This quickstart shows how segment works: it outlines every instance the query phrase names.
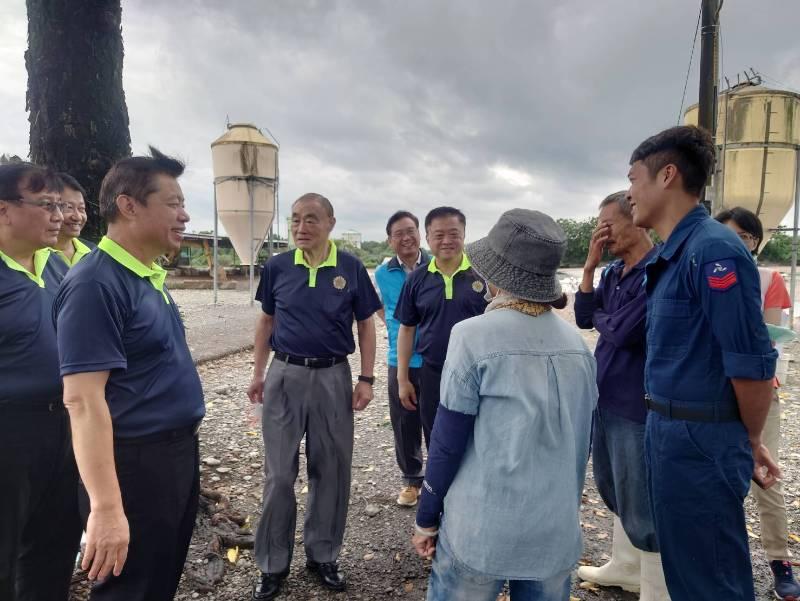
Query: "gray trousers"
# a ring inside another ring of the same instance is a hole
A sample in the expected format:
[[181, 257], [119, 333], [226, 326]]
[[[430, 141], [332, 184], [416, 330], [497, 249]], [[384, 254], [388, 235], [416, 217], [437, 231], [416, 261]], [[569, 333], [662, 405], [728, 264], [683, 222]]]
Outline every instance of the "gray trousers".
[[329, 368], [313, 369], [273, 360], [268, 370], [265, 381], [262, 429], [265, 448], [265, 478], [262, 512], [255, 539], [255, 559], [261, 571], [267, 573], [280, 573], [289, 569], [294, 545], [297, 509], [294, 488], [299, 468], [299, 449], [302, 438], [306, 436], [305, 452], [307, 461], [308, 491], [303, 538], [307, 558], [319, 563], [336, 561], [342, 545], [347, 515], [350, 490], [354, 424], [352, 405], [352, 378], [349, 364], [344, 362]]

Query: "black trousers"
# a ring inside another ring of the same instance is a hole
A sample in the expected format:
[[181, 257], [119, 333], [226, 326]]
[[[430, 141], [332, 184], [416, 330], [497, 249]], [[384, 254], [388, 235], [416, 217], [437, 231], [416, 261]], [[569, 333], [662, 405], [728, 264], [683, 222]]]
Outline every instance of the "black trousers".
[[421, 420], [427, 449], [429, 450], [431, 434], [440, 401], [440, 386], [442, 371], [442, 367], [424, 363], [419, 371], [419, 392], [418, 397]]
[[[181, 577], [197, 514], [199, 494], [199, 452], [197, 436], [189, 431], [154, 442], [153, 437], [134, 440], [116, 439], [114, 445], [115, 461], [125, 514], [129, 522], [130, 540], [127, 560], [119, 577], [112, 576], [92, 586], [90, 600], [98, 601], [171, 601], [174, 597]], [[85, 489], [81, 483], [79, 497], [81, 513], [85, 524], [89, 514], [89, 500]]]
[[67, 601], [70, 582], [80, 544], [81, 528], [77, 498], [78, 477], [71, 445], [69, 418], [62, 404], [32, 403], [21, 405], [0, 404], [0, 601]]
[[[399, 388], [397, 378], [397, 367], [388, 366], [388, 391], [390, 415], [394, 436], [396, 459], [407, 485], [421, 486], [424, 477], [421, 445], [422, 439], [421, 414], [419, 403], [415, 411], [409, 411], [402, 406], [399, 399]], [[420, 396], [419, 379], [419, 368], [409, 368], [409, 379], [414, 386], [418, 401]]]

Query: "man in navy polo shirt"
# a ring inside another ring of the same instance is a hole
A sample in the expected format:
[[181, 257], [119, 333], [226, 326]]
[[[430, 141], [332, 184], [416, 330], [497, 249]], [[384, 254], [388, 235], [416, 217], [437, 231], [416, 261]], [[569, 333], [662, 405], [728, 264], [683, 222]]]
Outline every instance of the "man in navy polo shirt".
[[[318, 575], [324, 587], [342, 591], [347, 584], [337, 562], [343, 539], [349, 500], [354, 427], [353, 410], [363, 410], [373, 397], [373, 374], [376, 346], [373, 314], [382, 307], [365, 267], [356, 257], [338, 250], [329, 236], [335, 224], [333, 208], [326, 197], [309, 192], [292, 204], [292, 235], [298, 249], [271, 258], [264, 266], [257, 295], [264, 309], [256, 324], [254, 377], [247, 393], [252, 403], [263, 403], [262, 431], [265, 448], [265, 482], [262, 515], [256, 532], [255, 559], [262, 573], [253, 590], [253, 598], [261, 601], [275, 598], [289, 570], [295, 538], [296, 503], [294, 485], [297, 477], [300, 442], [305, 434], [309, 491], [303, 538], [308, 568]], [[356, 318], [362, 367], [354, 390], [347, 357], [356, 350], [351, 326]], [[265, 376], [267, 360], [272, 349], [275, 355]]]
[[645, 443], [651, 502], [666, 581], [672, 601], [693, 601], [717, 599], [753, 600], [755, 596], [743, 503], [752, 479], [764, 488], [773, 485], [780, 472], [760, 438], [770, 408], [777, 353], [772, 347], [761, 311], [760, 276], [749, 252], [732, 230], [710, 218], [698, 201], [713, 167], [716, 147], [709, 133], [694, 126], [672, 127], [642, 142], [632, 153], [629, 191], [635, 225], [654, 229], [664, 243], [646, 267], [647, 317], [647, 357], [644, 375], [648, 409]]
[[81, 532], [77, 501], [77, 473], [70, 443], [69, 420], [62, 402], [55, 329], [51, 317], [53, 301], [62, 277], [58, 264], [60, 260], [45, 247], [54, 245], [63, 219], [60, 181], [54, 172], [26, 163], [0, 165], [0, 600], [66, 601]]
[[[416, 269], [405, 282], [394, 314], [401, 324], [398, 334], [397, 349], [399, 399], [406, 409], [413, 410], [418, 402], [426, 445], [430, 445], [430, 437], [439, 403], [440, 382], [451, 329], [458, 322], [483, 313], [487, 304], [485, 284], [482, 278], [474, 272], [468, 259], [463, 251], [466, 219], [462, 212], [452, 207], [438, 207], [429, 212], [425, 220], [426, 237], [433, 256], [428, 265]], [[410, 378], [410, 363], [416, 333], [418, 332], [417, 351], [424, 359], [419, 374], [419, 400]]]
[[91, 600], [166, 601], [173, 599], [182, 572], [195, 521], [199, 492], [199, 464], [197, 430], [204, 413], [202, 387], [188, 348], [179, 312], [164, 284], [166, 273], [155, 261], [160, 255], [178, 251], [188, 218], [178, 178], [183, 172], [183, 164], [151, 148], [151, 157], [130, 157], [116, 163], [104, 178], [100, 192], [100, 210], [109, 227], [98, 248], [68, 272], [54, 306], [65, 402], [71, 417], [74, 450], [81, 477], [80, 501], [88, 535], [82, 564], [93, 582]]
[[[417, 405], [412, 411], [400, 405], [397, 377], [397, 334], [401, 323], [394, 315], [402, 287], [409, 274], [421, 264], [427, 264], [430, 259], [420, 248], [420, 236], [417, 217], [408, 211], [398, 211], [389, 218], [386, 229], [389, 244], [396, 253], [395, 257], [378, 267], [375, 273], [375, 280], [380, 292], [384, 309], [379, 313], [387, 327], [389, 345], [387, 354], [388, 376], [388, 392], [390, 415], [394, 435], [396, 459], [406, 482], [396, 501], [399, 505], [411, 507], [417, 504], [423, 478], [422, 435], [420, 413]], [[418, 394], [418, 370], [422, 364], [422, 357], [415, 352], [409, 362], [409, 379]]]

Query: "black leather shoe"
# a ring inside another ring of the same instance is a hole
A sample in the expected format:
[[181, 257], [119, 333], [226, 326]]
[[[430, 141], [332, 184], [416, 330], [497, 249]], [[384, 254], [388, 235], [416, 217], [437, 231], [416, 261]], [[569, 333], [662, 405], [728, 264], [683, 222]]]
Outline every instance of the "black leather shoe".
[[326, 588], [336, 591], [343, 591], [346, 587], [346, 581], [344, 573], [339, 568], [337, 562], [318, 563], [311, 560], [307, 560], [307, 568], [318, 575], [321, 583]]
[[252, 595], [252, 599], [256, 601], [270, 601], [277, 597], [288, 572], [280, 573], [261, 573], [259, 580], [255, 584]]

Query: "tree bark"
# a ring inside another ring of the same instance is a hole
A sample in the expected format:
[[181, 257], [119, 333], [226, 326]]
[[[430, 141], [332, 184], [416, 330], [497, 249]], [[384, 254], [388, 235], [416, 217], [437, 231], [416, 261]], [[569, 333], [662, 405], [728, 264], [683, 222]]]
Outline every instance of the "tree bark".
[[27, 0], [29, 48], [25, 55], [28, 78], [27, 106], [30, 124], [30, 154], [32, 162], [70, 173], [85, 187], [88, 219], [83, 236], [96, 241], [105, 232], [105, 226], [99, 214], [98, 195], [103, 177], [116, 161], [131, 154], [128, 113], [122, 84], [123, 48], [121, 25], [121, 0]]

